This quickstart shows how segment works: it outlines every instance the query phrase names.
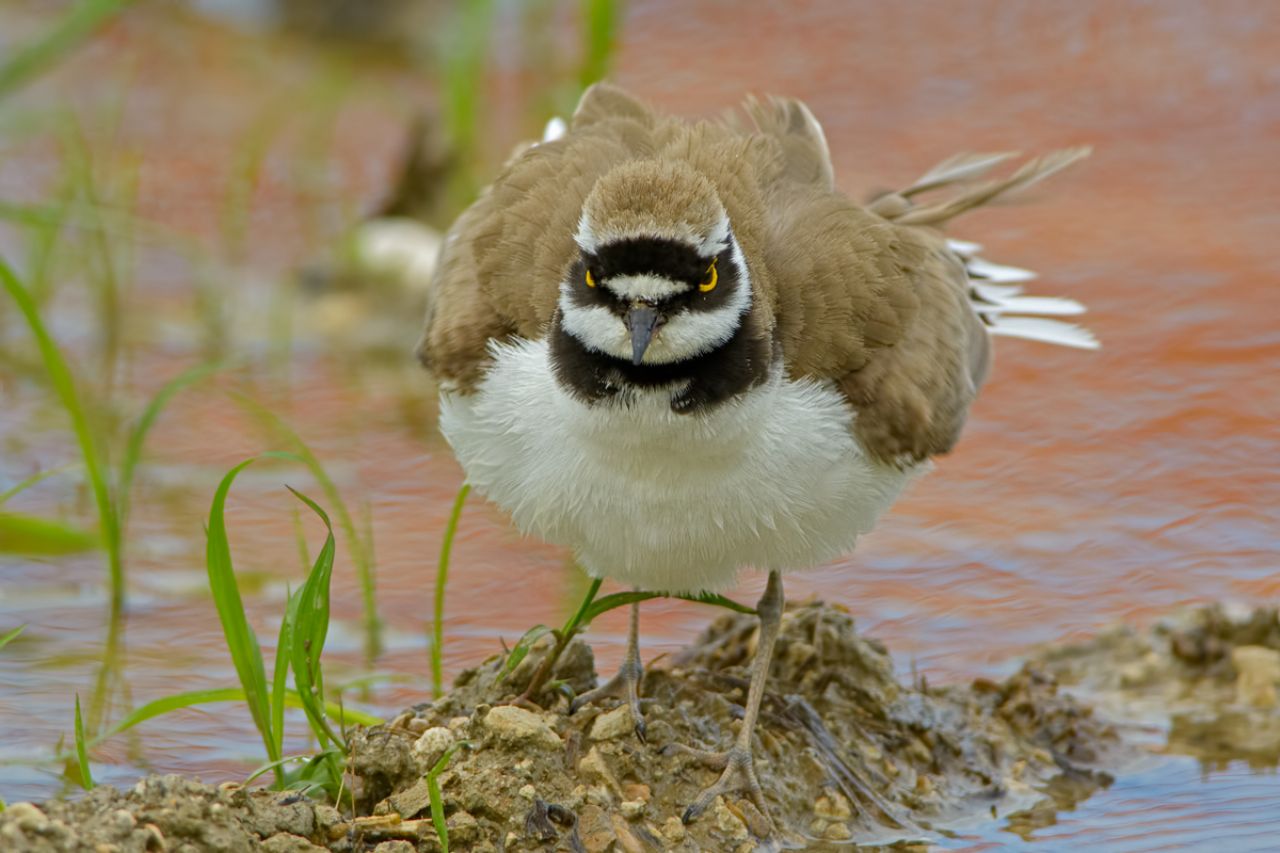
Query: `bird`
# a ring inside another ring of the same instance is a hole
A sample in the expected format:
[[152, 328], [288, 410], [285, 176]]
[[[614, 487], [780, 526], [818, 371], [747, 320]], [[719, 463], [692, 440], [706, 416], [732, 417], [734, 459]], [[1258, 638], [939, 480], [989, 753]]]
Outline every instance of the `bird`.
[[[522, 149], [449, 229], [434, 274], [418, 356], [439, 386], [439, 426], [472, 486], [509, 515], [519, 531], [568, 548], [588, 574], [646, 590], [685, 595], [726, 589], [746, 567], [767, 572], [743, 725], [723, 752], [672, 744], [722, 772], [683, 812], [689, 823], [721, 796], [745, 791], [767, 816], [751, 746], [783, 607], [782, 573], [816, 566], [849, 552], [933, 458], [952, 450], [991, 365], [991, 337], [1003, 334], [1082, 348], [1098, 346], [1088, 330], [1058, 318], [1085, 310], [1073, 299], [1023, 296], [1026, 270], [987, 262], [976, 245], [947, 237], [941, 228], [960, 214], [1030, 185], [1086, 156], [1086, 148], [1067, 149], [1028, 161], [1006, 178], [984, 177], [1013, 154], [968, 154], [947, 159], [908, 187], [859, 204], [838, 189], [826, 136], [811, 110], [796, 98], [748, 97], [740, 112], [697, 122], [666, 115], [615, 85], [599, 82], [585, 91], [569, 121], [551, 127], [541, 142]], [[575, 700], [571, 710], [610, 696], [627, 702], [643, 740], [637, 601], [630, 611], [627, 651], [617, 676]]]

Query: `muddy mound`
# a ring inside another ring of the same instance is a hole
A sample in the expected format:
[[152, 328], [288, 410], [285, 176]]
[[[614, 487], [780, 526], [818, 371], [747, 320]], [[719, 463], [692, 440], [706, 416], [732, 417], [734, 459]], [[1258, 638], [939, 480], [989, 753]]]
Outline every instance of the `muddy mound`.
[[1245, 760], [1256, 769], [1275, 768], [1280, 760], [1280, 614], [1274, 607], [1252, 610], [1215, 605], [1181, 612], [1143, 631], [1120, 625], [1083, 644], [1045, 649], [1030, 664], [1103, 709], [1109, 718], [1163, 728], [1166, 734], [1165, 752], [1199, 757], [1210, 768], [1224, 767], [1229, 760]]
[[715, 750], [728, 746], [740, 724], [757, 633], [755, 618], [734, 614], [717, 619], [697, 642], [678, 656], [651, 665], [644, 682], [647, 743], [637, 740], [627, 706], [587, 707], [569, 716], [569, 699], [595, 682], [591, 652], [581, 641], [570, 644], [539, 704], [517, 701], [547, 650], [540, 647], [504, 678], [502, 656], [464, 673], [447, 696], [352, 736], [349, 778], [355, 817], [289, 794], [206, 786], [170, 777], [147, 779], [131, 792], [97, 791], [79, 802], [13, 807], [0, 818], [0, 840], [22, 850], [104, 849], [283, 850], [378, 850], [383, 853], [439, 849], [430, 814], [429, 770], [449, 752], [448, 764], [438, 777], [452, 850], [737, 851], [923, 840], [976, 820], [1066, 807], [1110, 781], [1098, 768], [1113, 763], [1122, 750], [1114, 732], [1032, 666], [1001, 683], [981, 679], [963, 688], [898, 683], [884, 647], [855, 633], [852, 618], [840, 609], [813, 604], [791, 608], [784, 617], [754, 751], [773, 825], [745, 798], [723, 798], [688, 827], [678, 816], [715, 774], [687, 755], [662, 749], [673, 742]]

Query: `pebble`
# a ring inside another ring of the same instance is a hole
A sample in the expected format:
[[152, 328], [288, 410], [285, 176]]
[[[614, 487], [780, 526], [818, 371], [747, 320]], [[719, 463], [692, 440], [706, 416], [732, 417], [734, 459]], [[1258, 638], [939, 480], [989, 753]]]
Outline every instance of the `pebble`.
[[597, 778], [607, 786], [610, 792], [621, 796], [621, 789], [615, 777], [608, 767], [597, 747], [593, 746], [579, 764], [579, 772], [591, 778]]
[[20, 830], [27, 832], [38, 832], [46, 827], [49, 821], [46, 815], [37, 807], [33, 804], [28, 802], [20, 802], [8, 806], [5, 812], [6, 816]]
[[635, 728], [630, 706], [625, 703], [612, 710], [599, 715], [593, 722], [589, 735], [592, 740], [597, 741], [612, 740], [630, 735]]
[[849, 819], [852, 815], [852, 811], [849, 801], [839, 791], [831, 791], [818, 798], [814, 806], [814, 814], [818, 817], [831, 821], [841, 821]]
[[651, 798], [651, 791], [649, 786], [641, 783], [628, 783], [623, 785], [623, 794], [625, 799], [630, 800], [639, 800], [648, 803]]
[[546, 749], [560, 749], [563, 743], [541, 716], [521, 708], [509, 705], [492, 707], [482, 720], [483, 727], [501, 741], [508, 744], [530, 745]]
[[665, 821], [662, 828], [662, 832], [663, 836], [673, 843], [679, 843], [684, 840], [686, 834], [686, 830], [685, 826], [679, 817], [672, 816]]
[[712, 816], [718, 828], [729, 837], [732, 842], [739, 843], [749, 838], [750, 833], [744, 821], [731, 809], [727, 805], [723, 797], [718, 795], [711, 808]]
[[843, 823], [834, 822], [828, 825], [823, 835], [826, 839], [836, 841], [846, 841], [852, 837], [852, 833], [848, 826]]
[[1280, 651], [1263, 646], [1246, 645], [1233, 648], [1231, 653], [1232, 662], [1237, 672], [1236, 699], [1238, 703], [1261, 709], [1271, 709], [1277, 706], [1277, 686], [1280, 682]]
[[477, 819], [467, 811], [457, 811], [446, 820], [451, 842], [466, 844], [473, 842], [479, 836], [479, 824]]
[[536, 798], [537, 791], [534, 785], [530, 784], [526, 784], [519, 789], [518, 794], [525, 799], [532, 800]]
[[429, 770], [438, 762], [448, 748], [454, 744], [455, 737], [452, 731], [444, 727], [433, 727], [425, 730], [415, 741], [411, 749], [421, 766]]
[[626, 800], [620, 803], [620, 813], [628, 820], [634, 820], [642, 816], [645, 810], [646, 805], [644, 801], [638, 800]]
[[[120, 809], [115, 811], [111, 814], [110, 821], [115, 832], [120, 835], [128, 835], [136, 826], [136, 819], [132, 813], [124, 809]], [[213, 808], [221, 808], [224, 812], [226, 807], [215, 803], [211, 809], [211, 815]]]
[[416, 848], [411, 842], [404, 840], [388, 840], [380, 843], [373, 849], [373, 853], [416, 853]]

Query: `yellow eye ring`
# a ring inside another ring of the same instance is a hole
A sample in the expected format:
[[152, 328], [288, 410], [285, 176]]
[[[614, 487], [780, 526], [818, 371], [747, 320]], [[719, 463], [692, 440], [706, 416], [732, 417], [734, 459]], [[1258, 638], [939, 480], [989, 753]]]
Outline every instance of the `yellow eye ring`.
[[699, 284], [699, 291], [704, 293], [709, 292], [717, 286], [718, 280], [718, 274], [715, 262], [719, 259], [714, 259], [707, 271], [706, 277], [703, 282]]
[[585, 282], [588, 287], [594, 288], [597, 285], [589, 269], [585, 270]]

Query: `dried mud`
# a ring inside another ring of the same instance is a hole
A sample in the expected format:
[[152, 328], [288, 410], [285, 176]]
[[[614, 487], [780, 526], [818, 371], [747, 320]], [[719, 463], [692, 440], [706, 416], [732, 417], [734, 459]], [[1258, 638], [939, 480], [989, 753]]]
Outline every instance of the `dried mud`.
[[[1164, 721], [1169, 750], [1221, 761], [1244, 757], [1274, 765], [1280, 742], [1276, 687], [1280, 679], [1280, 627], [1275, 612], [1233, 613], [1217, 608], [1195, 611], [1142, 633], [1121, 627], [1083, 645], [1044, 650], [1009, 679], [938, 688], [897, 682], [883, 646], [857, 634], [847, 612], [809, 603], [786, 611], [754, 750], [773, 826], [746, 798], [724, 798], [687, 827], [679, 820], [684, 807], [717, 775], [689, 756], [662, 749], [673, 742], [717, 750], [728, 745], [739, 726], [757, 630], [752, 616], [723, 615], [683, 654], [650, 665], [644, 685], [647, 743], [637, 740], [627, 706], [591, 706], [569, 716], [568, 697], [595, 684], [592, 654], [583, 642], [571, 643], [553, 675], [562, 685], [544, 695], [545, 706], [513, 704], [546, 651], [538, 648], [506, 679], [498, 656], [465, 673], [443, 699], [411, 709], [385, 725], [353, 733], [348, 781], [355, 805], [352, 815], [294, 794], [209, 785], [177, 777], [149, 777], [127, 792], [100, 788], [78, 801], [12, 805], [0, 817], [0, 846], [6, 850], [179, 851], [371, 851], [397, 853], [440, 849], [430, 817], [426, 773], [451, 746], [459, 745], [439, 779], [452, 850], [674, 851], [848, 848], [852, 843], [909, 847], [996, 820], [1012, 833], [1028, 833], [1097, 790], [1141, 750], [1120, 735], [1135, 721]], [[1059, 684], [1089, 697], [1089, 705], [1060, 691]]]

